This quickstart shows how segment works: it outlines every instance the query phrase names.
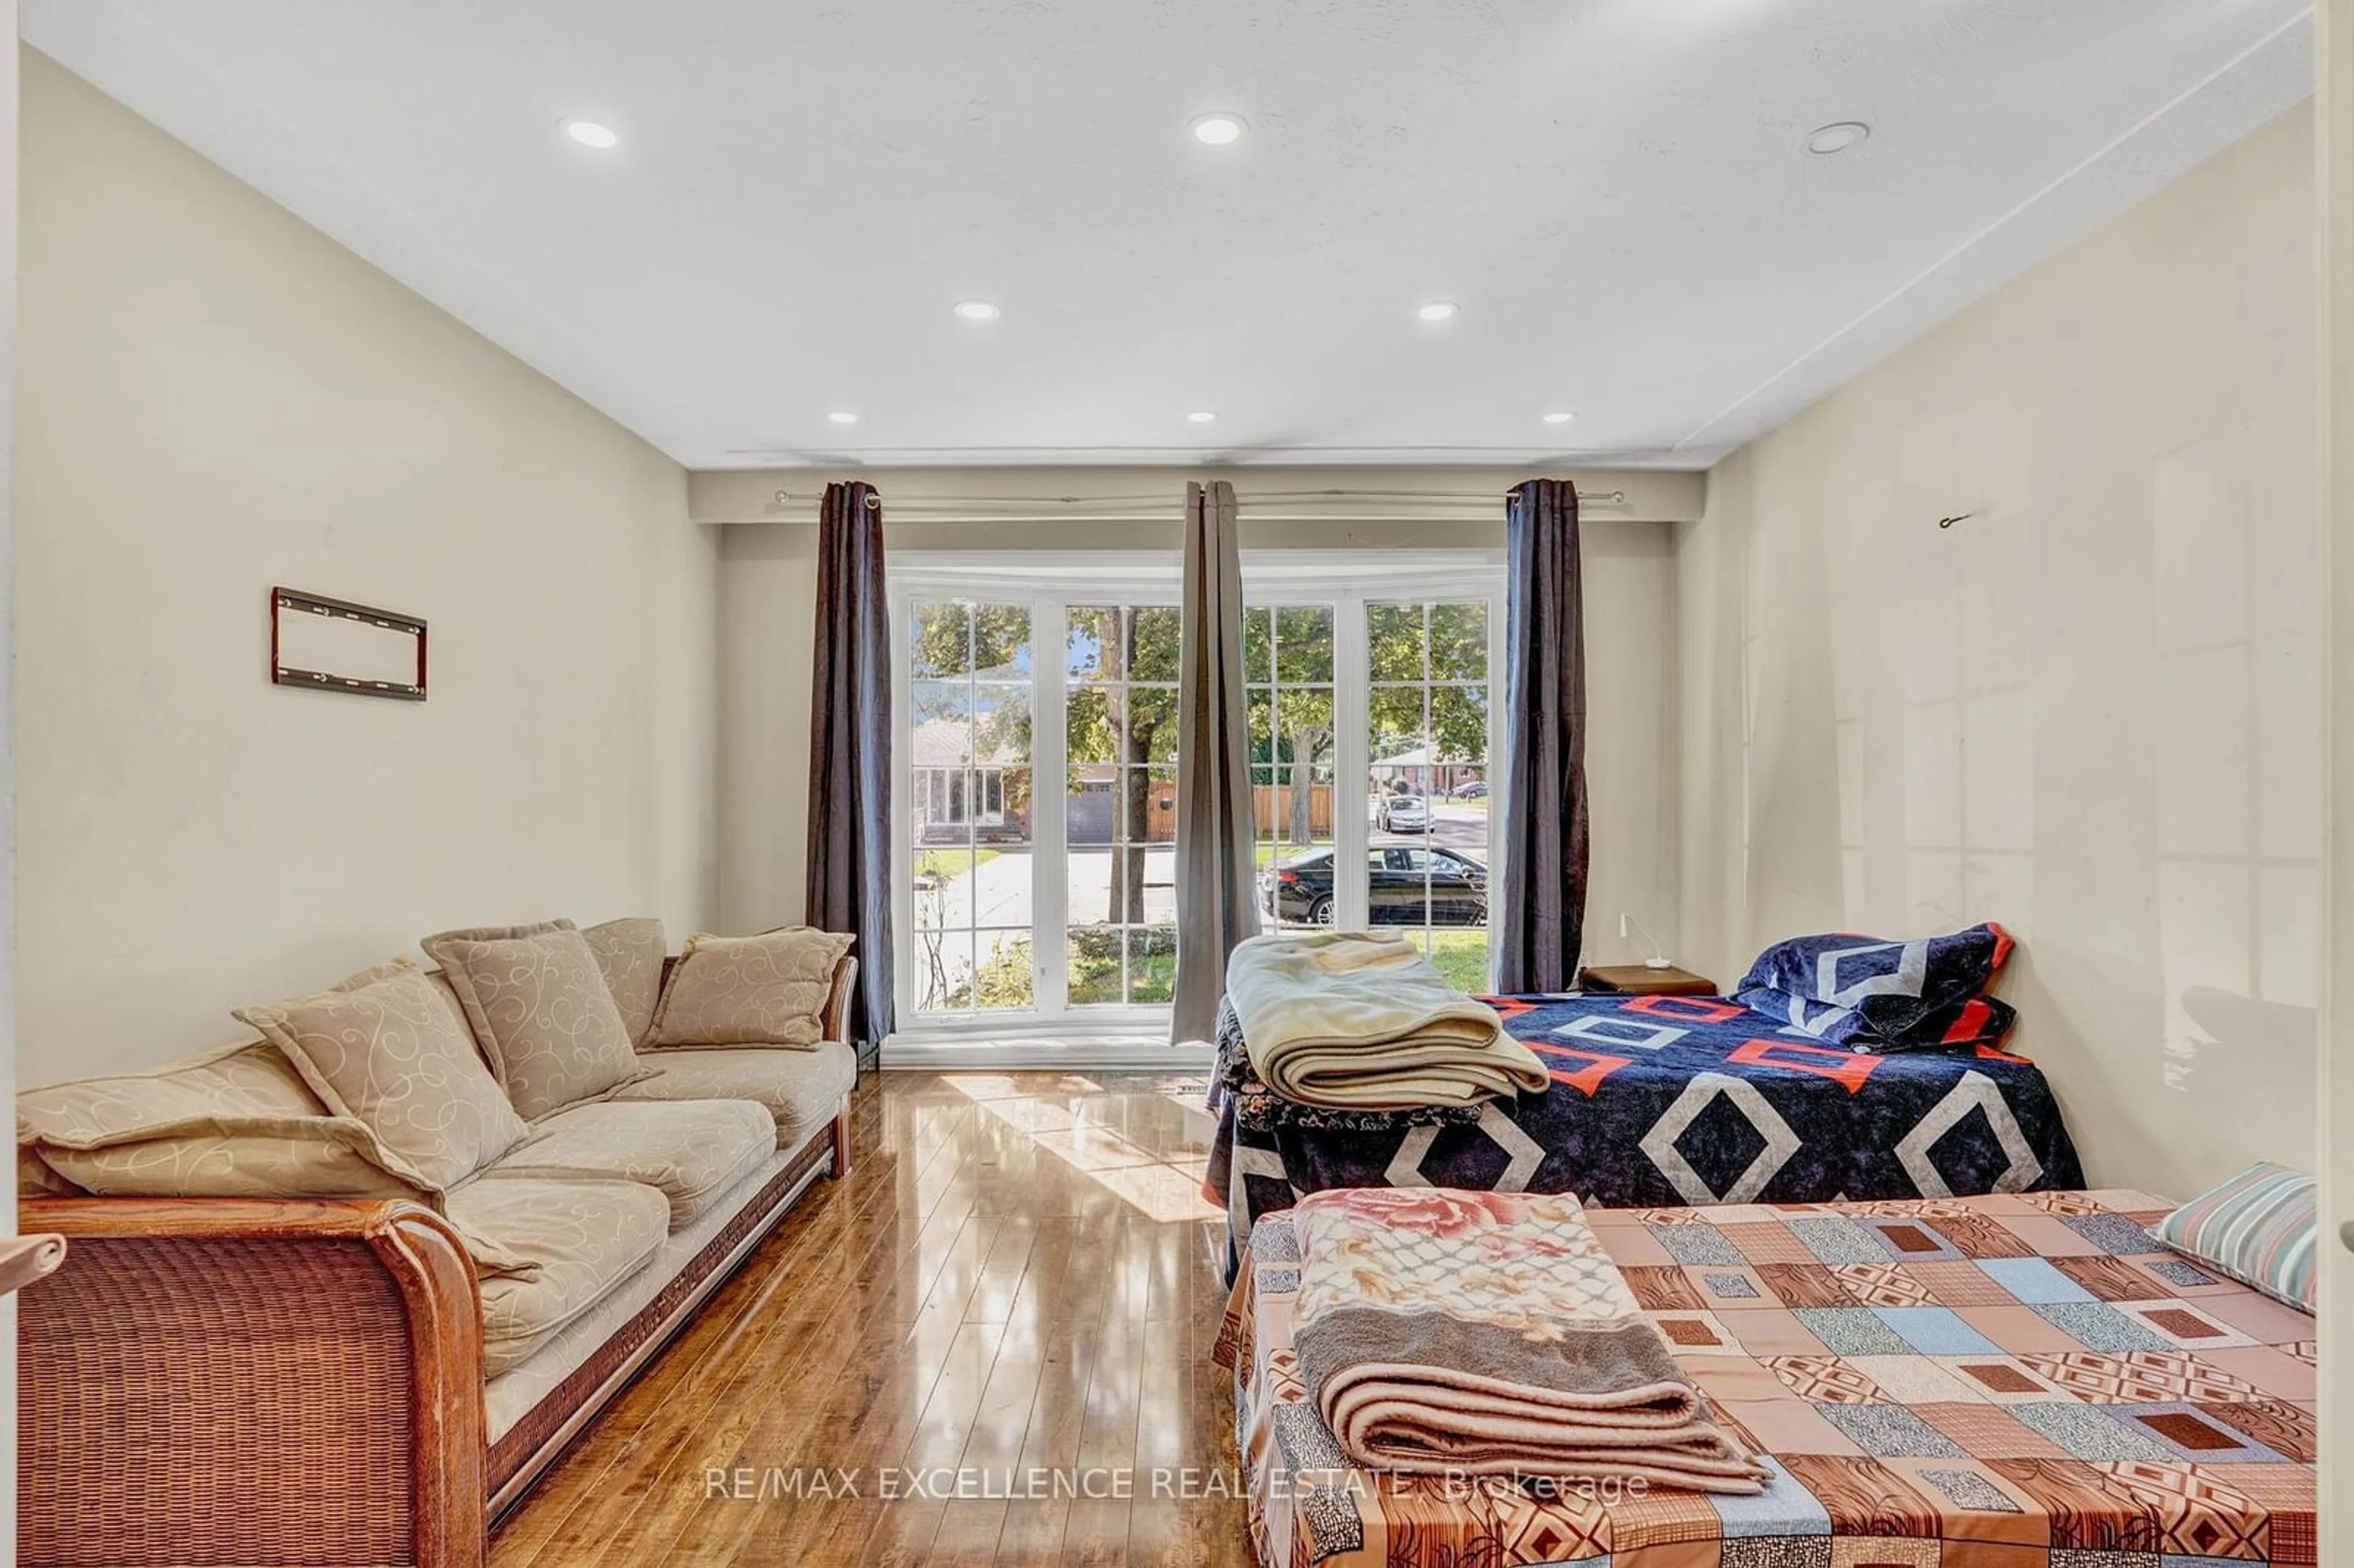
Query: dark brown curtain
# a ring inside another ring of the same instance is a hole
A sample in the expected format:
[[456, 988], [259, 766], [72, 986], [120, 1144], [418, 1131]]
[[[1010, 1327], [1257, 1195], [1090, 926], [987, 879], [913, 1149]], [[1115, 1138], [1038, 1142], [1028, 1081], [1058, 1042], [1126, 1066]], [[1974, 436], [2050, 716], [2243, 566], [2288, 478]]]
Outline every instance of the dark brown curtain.
[[1189, 483], [1183, 550], [1179, 748], [1174, 862], [1178, 959], [1172, 1006], [1172, 1042], [1213, 1040], [1228, 956], [1236, 944], [1257, 932], [1254, 836], [1243, 653], [1243, 612], [1235, 497], [1231, 482]]
[[873, 486], [855, 482], [829, 484], [821, 502], [817, 622], [812, 664], [812, 704], [806, 920], [811, 927], [855, 935], [859, 971], [845, 1025], [851, 1043], [864, 1054], [894, 1028], [894, 969], [890, 920], [891, 745], [892, 729], [889, 626], [881, 505]]
[[1575, 485], [1565, 481], [1534, 480], [1516, 487], [1508, 496], [1505, 791], [1502, 819], [1500, 991], [1507, 993], [1569, 990], [1579, 970], [1590, 835], [1584, 767], [1585, 712], [1578, 506]]

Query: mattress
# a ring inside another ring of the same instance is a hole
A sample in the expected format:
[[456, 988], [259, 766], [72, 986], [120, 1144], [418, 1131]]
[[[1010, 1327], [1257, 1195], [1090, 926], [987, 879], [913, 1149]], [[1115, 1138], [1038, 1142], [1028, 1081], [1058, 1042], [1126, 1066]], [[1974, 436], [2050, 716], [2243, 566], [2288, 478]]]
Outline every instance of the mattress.
[[1986, 1568], [2221, 1560], [2305, 1565], [2316, 1562], [2315, 1319], [2162, 1249], [2145, 1231], [2167, 1206], [2142, 1193], [2102, 1190], [1862, 1203], [1589, 1211], [1596, 1232], [1722, 1423], [1766, 1456], [1773, 1479], [1756, 1498], [1368, 1473], [1348, 1467], [1302, 1388], [1292, 1359], [1290, 1310], [1299, 1275], [1290, 1223], [1278, 1215], [1257, 1229], [1217, 1347], [1234, 1371], [1252, 1544], [1267, 1568], [1454, 1568], [1606, 1562], [1610, 1568], [1861, 1563]]
[[[1872, 1056], [1825, 1044], [1778, 1021], [1720, 998], [1616, 995], [1491, 997], [1510, 1033], [1540, 1055], [1553, 1080], [1546, 1093], [1465, 1111], [1402, 1118], [1305, 1114], [1257, 1086], [1224, 1097], [1208, 1166], [1208, 1196], [1225, 1207], [1236, 1253], [1257, 1222], [1312, 1191], [1375, 1185], [1572, 1193], [1600, 1206], [1851, 1201], [1940, 1197], [2081, 1187], [2084, 1176], [2055, 1095], [2033, 1061], [1990, 1047]], [[1237, 1043], [1222, 1037], [1221, 1050], [1230, 1061]]]

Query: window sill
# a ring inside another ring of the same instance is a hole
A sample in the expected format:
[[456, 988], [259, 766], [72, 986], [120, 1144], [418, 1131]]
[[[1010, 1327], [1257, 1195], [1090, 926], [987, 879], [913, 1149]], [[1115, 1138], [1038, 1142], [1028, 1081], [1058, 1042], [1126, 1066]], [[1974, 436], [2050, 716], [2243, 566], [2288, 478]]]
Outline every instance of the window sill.
[[879, 1066], [885, 1071], [1055, 1070], [1164, 1072], [1206, 1072], [1214, 1063], [1214, 1047], [1204, 1041], [1171, 1044], [1166, 1012], [1156, 1018], [1131, 1014], [1096, 1021], [1067, 1019], [1050, 1023], [1015, 1019], [919, 1023], [892, 1033], [882, 1044]]

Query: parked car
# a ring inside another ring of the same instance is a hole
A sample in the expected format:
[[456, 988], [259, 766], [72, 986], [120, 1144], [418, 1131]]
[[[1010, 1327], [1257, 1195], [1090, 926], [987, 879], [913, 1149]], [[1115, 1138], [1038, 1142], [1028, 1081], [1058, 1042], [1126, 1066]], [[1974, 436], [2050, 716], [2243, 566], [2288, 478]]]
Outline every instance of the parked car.
[[1427, 832], [1431, 826], [1428, 801], [1423, 796], [1408, 794], [1386, 794], [1381, 797], [1376, 808], [1376, 822], [1381, 831], [1394, 832]]
[[1485, 799], [1489, 793], [1489, 785], [1483, 781], [1474, 780], [1460, 785], [1452, 791], [1452, 798], [1460, 800]]
[[[1487, 922], [1486, 866], [1448, 849], [1416, 845], [1390, 845], [1367, 850], [1368, 915], [1375, 926], [1478, 926]], [[1260, 871], [1258, 883], [1261, 908], [1279, 923], [1329, 925], [1334, 918], [1333, 851], [1313, 850]]]

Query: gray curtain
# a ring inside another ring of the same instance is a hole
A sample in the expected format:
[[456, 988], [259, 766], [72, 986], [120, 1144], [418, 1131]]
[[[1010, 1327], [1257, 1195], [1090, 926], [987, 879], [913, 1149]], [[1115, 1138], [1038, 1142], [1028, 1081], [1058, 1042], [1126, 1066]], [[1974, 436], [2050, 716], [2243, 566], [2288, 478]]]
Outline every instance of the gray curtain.
[[1175, 864], [1178, 960], [1172, 1007], [1172, 1041], [1212, 1039], [1228, 956], [1236, 943], [1256, 933], [1255, 857], [1242, 648], [1242, 599], [1235, 493], [1223, 480], [1207, 486], [1189, 482], [1184, 537]]
[[1565, 991], [1579, 972], [1590, 835], [1584, 767], [1585, 709], [1577, 492], [1568, 481], [1535, 480], [1519, 485], [1508, 495], [1505, 791], [1502, 820], [1500, 992]]
[[806, 922], [814, 927], [855, 935], [859, 972], [846, 1022], [850, 1042], [864, 1054], [894, 1028], [894, 968], [889, 912], [892, 731], [889, 624], [881, 506], [873, 486], [857, 482], [829, 484], [821, 502], [816, 633], [813, 654]]

